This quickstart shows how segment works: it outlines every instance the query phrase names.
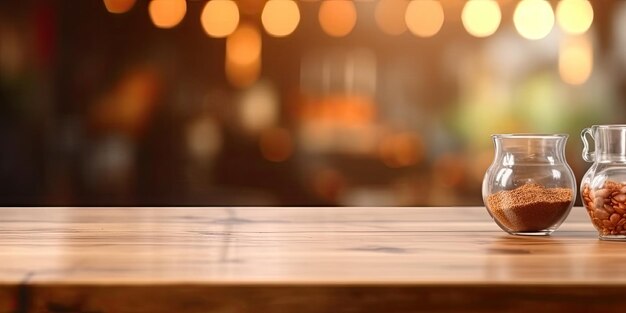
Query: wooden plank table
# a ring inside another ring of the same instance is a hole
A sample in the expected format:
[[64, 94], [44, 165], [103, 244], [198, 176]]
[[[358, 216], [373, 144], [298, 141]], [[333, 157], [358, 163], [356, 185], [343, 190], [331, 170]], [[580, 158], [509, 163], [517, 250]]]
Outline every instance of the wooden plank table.
[[550, 237], [514, 237], [501, 232], [482, 207], [424, 208], [188, 208], [0, 208], [0, 312], [376, 312], [493, 312], [526, 312], [536, 309], [546, 312], [608, 312], [626, 310], [626, 243], [600, 241], [583, 208], [575, 207], [564, 225]]

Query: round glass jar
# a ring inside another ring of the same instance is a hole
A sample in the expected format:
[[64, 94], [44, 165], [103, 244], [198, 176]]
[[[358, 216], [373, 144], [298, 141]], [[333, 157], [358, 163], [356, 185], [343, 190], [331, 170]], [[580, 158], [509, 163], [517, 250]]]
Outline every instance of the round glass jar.
[[[595, 227], [599, 233], [599, 238], [603, 240], [626, 240], [626, 125], [595, 125], [590, 128], [583, 129], [581, 135], [584, 145], [582, 156], [585, 161], [593, 163], [582, 179], [581, 186], [581, 195], [582, 201]], [[590, 136], [595, 141], [594, 150], [590, 152], [590, 146], [586, 136]]]
[[574, 175], [565, 158], [565, 147], [568, 135], [562, 134], [499, 134], [492, 136], [495, 148], [495, 156], [493, 162], [486, 172], [483, 182], [482, 190], [483, 200], [488, 212], [500, 228], [513, 235], [548, 235], [557, 229], [569, 213], [575, 200], [576, 184]]

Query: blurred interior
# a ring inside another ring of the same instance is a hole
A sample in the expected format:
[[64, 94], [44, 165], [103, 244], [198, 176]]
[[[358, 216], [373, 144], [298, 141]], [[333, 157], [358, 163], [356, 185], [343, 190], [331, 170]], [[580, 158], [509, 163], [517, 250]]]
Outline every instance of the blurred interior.
[[481, 181], [493, 157], [491, 134], [527, 132], [568, 133], [567, 157], [579, 180], [589, 166], [581, 160], [580, 130], [593, 124], [626, 123], [626, 1], [612, 0], [496, 0], [382, 0], [362, 1], [222, 0], [200, 1], [170, 0], [114, 0], [48, 1], [0, 1], [0, 205], [259, 205], [414, 206], [481, 205]]

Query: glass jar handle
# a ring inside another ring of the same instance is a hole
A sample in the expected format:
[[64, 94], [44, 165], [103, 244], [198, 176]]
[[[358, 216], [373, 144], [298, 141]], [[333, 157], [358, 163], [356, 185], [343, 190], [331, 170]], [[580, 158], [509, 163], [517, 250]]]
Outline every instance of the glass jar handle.
[[595, 156], [595, 151], [590, 152], [589, 149], [589, 143], [587, 140], [586, 135], [590, 135], [588, 136], [595, 141], [595, 139], [593, 136], [592, 129], [590, 128], [585, 128], [581, 133], [581, 138], [583, 142], [584, 148], [583, 146], [582, 157], [586, 162], [594, 162]]

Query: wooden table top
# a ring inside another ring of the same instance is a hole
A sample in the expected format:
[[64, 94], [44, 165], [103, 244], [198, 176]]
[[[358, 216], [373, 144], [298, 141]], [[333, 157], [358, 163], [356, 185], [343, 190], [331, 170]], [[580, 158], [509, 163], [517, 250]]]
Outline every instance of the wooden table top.
[[[67, 301], [97, 308], [105, 291], [121, 290], [148, 291], [153, 295], [162, 294], [164, 300], [172, 289], [203, 292], [211, 290], [222, 299], [230, 297], [215, 290], [230, 290], [249, 295], [248, 291], [263, 288], [265, 294], [273, 290], [281, 294], [301, 289], [305, 295], [321, 294], [326, 304], [341, 291], [354, 296], [350, 288], [368, 288], [373, 294], [382, 295], [387, 287], [396, 289], [391, 297], [407, 292], [407, 299], [415, 299], [414, 290], [449, 290], [466, 291], [481, 288], [497, 295], [500, 290], [550, 290], [557, 287], [568, 294], [586, 295], [591, 298], [600, 290], [605, 294], [619, 290], [622, 300], [626, 285], [626, 242], [600, 241], [583, 208], [575, 207], [562, 227], [550, 237], [512, 237], [499, 229], [482, 207], [390, 208], [195, 208], [0, 208], [0, 312], [40, 310], [44, 308], [51, 312], [50, 303]], [[89, 294], [100, 294], [95, 299]]]

